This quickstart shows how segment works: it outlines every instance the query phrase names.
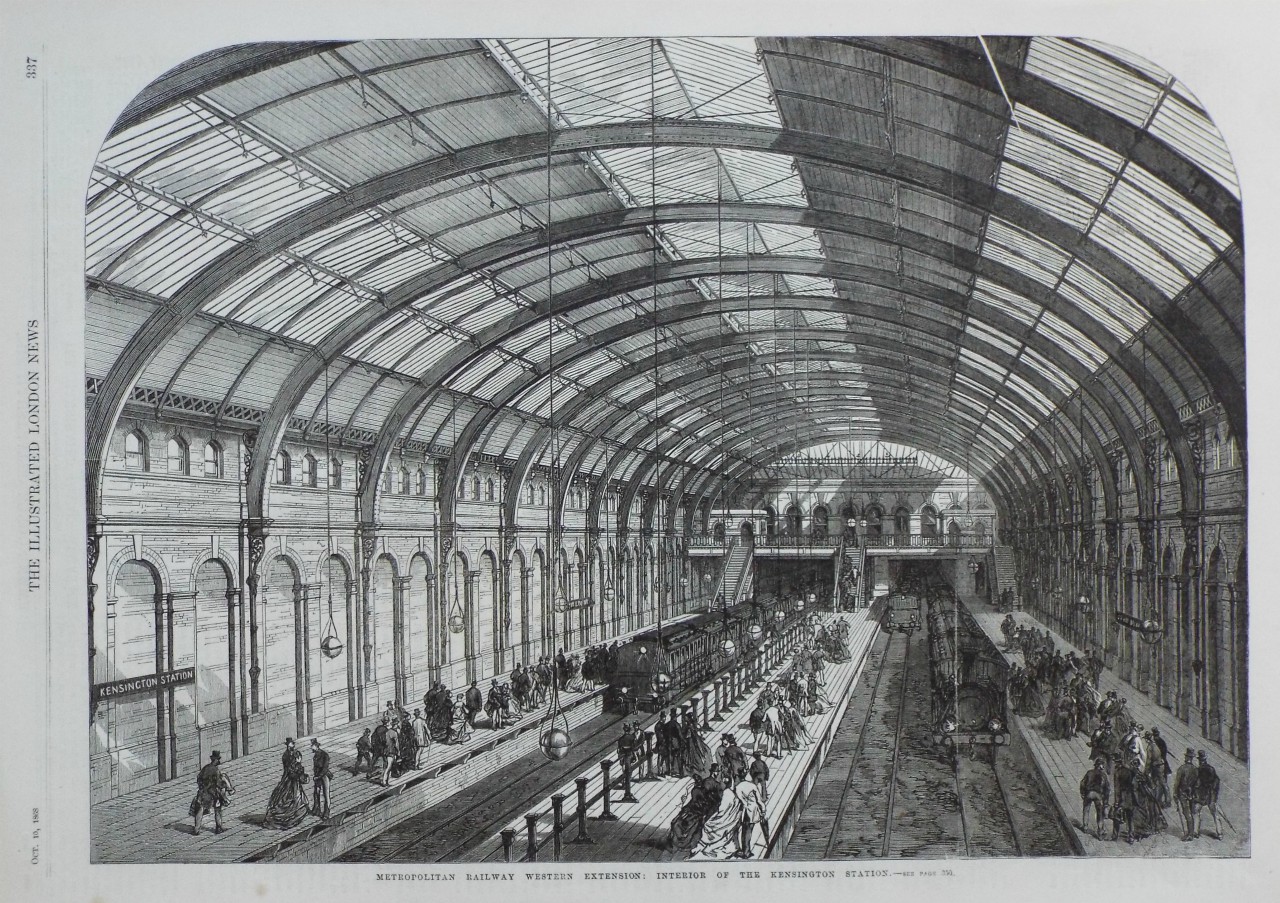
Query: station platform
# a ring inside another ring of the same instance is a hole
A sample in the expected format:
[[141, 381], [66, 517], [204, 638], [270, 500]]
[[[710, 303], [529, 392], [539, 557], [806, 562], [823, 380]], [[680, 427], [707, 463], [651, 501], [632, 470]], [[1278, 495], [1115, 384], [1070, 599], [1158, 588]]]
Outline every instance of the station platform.
[[[602, 820], [601, 769], [593, 765], [562, 785], [523, 815], [497, 827], [486, 841], [476, 846], [462, 861], [500, 863], [507, 860], [502, 834], [504, 829], [514, 837], [512, 861], [528, 861], [531, 846], [539, 861], [556, 861], [553, 795], [562, 796], [563, 825], [558, 861], [589, 862], [668, 862], [674, 857], [664, 846], [670, 824], [682, 805], [693, 779], [668, 777], [632, 781], [633, 802], [620, 802], [624, 792], [615, 784], [610, 796], [611, 821]], [[813, 741], [808, 747], [766, 759], [771, 771], [766, 812], [770, 830], [768, 838], [758, 829], [755, 834], [751, 858], [760, 860], [783, 850], [814, 777], [826, 754], [832, 737], [845, 712], [853, 686], [862, 678], [869, 652], [880, 629], [879, 608], [822, 616], [825, 623], [838, 616], [850, 621], [850, 662], [826, 666], [826, 694], [831, 704], [824, 713], [803, 719]], [[767, 682], [789, 668], [792, 658], [789, 654], [765, 674], [766, 680], [746, 693], [702, 734], [714, 753], [723, 734], [732, 734], [749, 759], [754, 746], [747, 720]], [[574, 842], [578, 832], [576, 792], [579, 780], [585, 781], [584, 792], [590, 804], [584, 823], [590, 842]], [[680, 852], [674, 858], [684, 860], [686, 855]]]
[[[1219, 819], [1222, 824], [1222, 838], [1205, 834], [1184, 842], [1176, 804], [1164, 811], [1168, 825], [1163, 831], [1129, 843], [1124, 840], [1100, 840], [1094, 835], [1091, 815], [1088, 830], [1081, 828], [1080, 780], [1092, 764], [1086, 734], [1068, 740], [1049, 737], [1043, 729], [1041, 717], [1010, 714], [1010, 727], [1022, 735], [1065, 823], [1071, 825], [1082, 852], [1089, 856], [1130, 858], [1139, 857], [1231, 857], [1250, 855], [1249, 767], [1200, 734], [1107, 668], [1099, 677], [1099, 692], [1117, 691], [1135, 720], [1147, 729], [1158, 728], [1168, 747], [1170, 764], [1176, 771], [1186, 749], [1205, 750], [1220, 779]], [[1009, 661], [1021, 663], [1021, 653], [1005, 648], [1000, 625], [1006, 614], [973, 597], [962, 597], [975, 619]], [[1027, 612], [1013, 612], [1016, 621], [1043, 632], [1047, 627]], [[1074, 649], [1079, 656], [1083, 651], [1050, 629], [1050, 636], [1063, 653]], [[1206, 814], [1201, 824], [1202, 831], [1212, 831], [1212, 819]]]
[[[223, 769], [237, 788], [230, 807], [224, 810], [224, 833], [214, 834], [212, 814], [205, 817], [202, 833], [196, 836], [187, 810], [196, 791], [194, 774], [107, 800], [90, 807], [91, 862], [100, 863], [279, 861], [326, 861], [420, 808], [440, 802], [538, 747], [538, 722], [546, 712], [545, 705], [499, 731], [491, 730], [482, 714], [470, 740], [461, 744], [433, 744], [424, 758], [424, 767], [393, 779], [386, 788], [354, 772], [356, 742], [365, 728], [376, 727], [382, 712], [339, 727], [296, 738], [306, 769], [311, 772], [310, 737], [319, 737], [331, 758], [331, 818], [324, 821], [309, 815], [299, 827], [287, 830], [261, 827], [269, 796], [281, 777], [283, 745], [255, 751], [234, 759], [224, 759]], [[562, 693], [560, 698], [572, 728], [600, 715], [603, 686], [580, 693]], [[626, 641], [634, 631], [608, 640]]]
[[[299, 827], [285, 831], [260, 825], [272, 791], [281, 777], [283, 745], [223, 762], [236, 790], [230, 806], [223, 811], [224, 833], [214, 834], [212, 815], [205, 816], [202, 833], [196, 836], [187, 810], [196, 791], [194, 775], [117, 797], [94, 806], [91, 811], [91, 861], [100, 863], [173, 862], [215, 863], [274, 858], [284, 849], [315, 837], [318, 829], [336, 829], [389, 798], [403, 795], [410, 786], [435, 779], [435, 792], [455, 791], [502, 765], [507, 747], [537, 747], [537, 719], [545, 706], [503, 730], [491, 731], [482, 715], [469, 741], [459, 744], [431, 744], [422, 768], [391, 779], [389, 788], [366, 779], [363, 772], [355, 774], [356, 744], [364, 729], [376, 726], [381, 714], [299, 739], [297, 744], [309, 775], [311, 770], [310, 736], [319, 737], [331, 758], [331, 819], [324, 821], [308, 815]], [[561, 693], [561, 706], [570, 707], [571, 724], [599, 714], [602, 688], [576, 694]], [[493, 759], [482, 773], [464, 767], [489, 755]]]

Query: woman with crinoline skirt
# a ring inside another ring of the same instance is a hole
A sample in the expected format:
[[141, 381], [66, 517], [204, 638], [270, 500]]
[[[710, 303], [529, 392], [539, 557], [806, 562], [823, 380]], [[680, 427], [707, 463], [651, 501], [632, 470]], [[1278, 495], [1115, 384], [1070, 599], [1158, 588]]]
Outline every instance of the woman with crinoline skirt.
[[283, 775], [271, 794], [262, 826], [270, 828], [287, 829], [295, 827], [301, 823], [308, 812], [307, 784], [308, 778], [300, 752], [295, 747], [293, 738], [287, 738], [285, 750], [282, 757]]

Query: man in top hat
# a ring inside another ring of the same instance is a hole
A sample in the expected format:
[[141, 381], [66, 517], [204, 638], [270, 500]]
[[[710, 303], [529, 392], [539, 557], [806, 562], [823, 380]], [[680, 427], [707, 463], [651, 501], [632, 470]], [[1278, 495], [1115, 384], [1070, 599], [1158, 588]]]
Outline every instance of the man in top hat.
[[389, 786], [389, 782], [392, 775], [392, 770], [400, 756], [401, 750], [399, 727], [395, 719], [386, 720], [386, 731], [384, 737], [384, 754], [382, 758], [383, 766], [379, 782], [384, 786]]
[[762, 751], [758, 748], [753, 751], [753, 758], [749, 767], [749, 774], [751, 779], [759, 788], [762, 801], [767, 803], [768, 797], [768, 782], [770, 775], [769, 765], [764, 761]]
[[202, 767], [197, 776], [197, 793], [189, 808], [189, 814], [194, 820], [194, 835], [200, 835], [203, 816], [212, 810], [214, 815], [215, 825], [215, 833], [221, 833], [225, 830], [222, 824], [222, 808], [229, 804], [229, 796], [236, 791], [229, 777], [221, 772], [221, 751], [214, 750], [211, 754], [209, 763]]
[[[1208, 808], [1214, 823], [1214, 839], [1221, 839], [1221, 831], [1217, 813], [1220, 784], [1219, 777], [1214, 767], [1209, 764], [1205, 750], [1199, 750], [1197, 754], [1198, 763], [1197, 772], [1197, 801], [1199, 810], [1198, 817], [1202, 819], [1203, 813]], [[1199, 834], [1199, 824], [1197, 824], [1195, 833]]]
[[1079, 789], [1082, 800], [1082, 810], [1081, 827], [1086, 828], [1088, 811], [1091, 805], [1095, 813], [1095, 837], [1102, 838], [1101, 820], [1106, 812], [1110, 794], [1110, 783], [1106, 770], [1107, 759], [1100, 756], [1094, 759], [1092, 768], [1087, 771], [1081, 781]]
[[1147, 759], [1148, 765], [1148, 772], [1154, 782], [1158, 805], [1162, 808], [1168, 808], [1170, 802], [1168, 780], [1171, 770], [1169, 762], [1167, 745], [1156, 727], [1144, 732], [1143, 739], [1148, 751]]
[[717, 760], [721, 767], [721, 771], [730, 786], [735, 786], [743, 777], [747, 771], [745, 755], [740, 747], [736, 743], [736, 738], [731, 733], [725, 733], [722, 737], [722, 744], [717, 753]]
[[665, 710], [659, 709], [653, 733], [656, 758], [655, 772], [656, 776], [665, 776], [675, 773], [671, 765], [667, 728], [667, 714]]
[[1097, 711], [1099, 718], [1105, 718], [1114, 721], [1121, 711], [1121, 703], [1116, 690], [1110, 690], [1099, 704]]
[[617, 752], [619, 764], [623, 769], [632, 768], [636, 763], [637, 746], [636, 736], [633, 732], [631, 723], [624, 721], [622, 725], [620, 737], [617, 742]]
[[1184, 830], [1182, 840], [1190, 840], [1197, 835], [1197, 822], [1199, 807], [1198, 782], [1199, 772], [1194, 762], [1194, 751], [1188, 748], [1184, 754], [1184, 761], [1175, 773], [1173, 787], [1173, 795], [1177, 803]]
[[330, 784], [333, 776], [330, 766], [330, 756], [322, 747], [319, 738], [311, 738], [311, 748], [313, 756], [313, 799], [312, 814], [316, 815], [323, 820], [330, 818]]

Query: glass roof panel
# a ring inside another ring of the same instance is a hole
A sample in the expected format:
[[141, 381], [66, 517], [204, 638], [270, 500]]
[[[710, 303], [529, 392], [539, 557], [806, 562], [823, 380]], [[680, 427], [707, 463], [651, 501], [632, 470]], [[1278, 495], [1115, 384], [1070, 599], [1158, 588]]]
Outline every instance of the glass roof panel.
[[982, 247], [982, 256], [1010, 266], [1051, 288], [1055, 286], [1067, 264], [1068, 258], [1057, 248], [994, 216], [989, 219]]
[[1138, 270], [1168, 297], [1174, 297], [1188, 284], [1189, 278], [1167, 257], [1151, 244], [1136, 234], [1122, 222], [1105, 213], [1098, 217], [1088, 236]]
[[1010, 355], [1016, 355], [1021, 343], [1020, 341], [1013, 339], [985, 325], [975, 318], [969, 318], [966, 323], [965, 333], [976, 337], [987, 343], [992, 344]]
[[1107, 361], [1108, 355], [1082, 333], [1053, 313], [1046, 310], [1040, 321], [1040, 329], [1066, 352], [1087, 366], [1091, 370], [1095, 370]]
[[1125, 171], [1125, 180], [1152, 198], [1160, 207], [1152, 214], [1163, 220], [1173, 214], [1203, 241], [1219, 251], [1225, 250], [1233, 244], [1231, 238], [1198, 208], [1192, 205], [1183, 197], [1147, 170], [1131, 161]]
[[995, 308], [1026, 325], [1031, 325], [1041, 313], [1042, 307], [1020, 295], [982, 277], [976, 277], [972, 297]]
[[1047, 177], [1071, 187], [1085, 197], [1099, 202], [1111, 176], [1123, 166], [1124, 160], [1120, 155], [1034, 108], [1016, 103], [1017, 125], [1008, 133], [1004, 157], [1041, 172]]
[[1023, 354], [1022, 359], [1038, 373], [1053, 384], [1064, 394], [1074, 391], [1077, 385], [1067, 372], [1041, 355], [1033, 349], [1025, 348]]
[[1208, 172], [1235, 196], [1240, 197], [1238, 179], [1229, 150], [1217, 127], [1200, 109], [1175, 96], [1166, 99], [1157, 112], [1149, 128], [1152, 134], [1162, 139]]
[[1195, 233], [1177, 217], [1165, 215], [1165, 209], [1125, 177], [1115, 188], [1105, 208], [1147, 240], [1188, 273], [1198, 274], [1215, 259], [1216, 252], [1205, 239]]
[[1074, 261], [1058, 293], [1070, 299], [1120, 339], [1126, 341], [1150, 320], [1148, 312], [1110, 282], [1085, 264]]
[[1049, 414], [1054, 408], [1054, 404], [1038, 389], [1033, 386], [1028, 380], [1014, 372], [1010, 372], [1007, 378], [1008, 385], [1017, 391], [1020, 396], [1033, 406], [1043, 415]]
[[1066, 223], [1078, 231], [1083, 231], [1091, 220], [1093, 211], [1077, 197], [1036, 173], [1005, 160], [1001, 163], [997, 180], [997, 188], [1020, 199]]
[[1143, 126], [1162, 89], [1147, 78], [1127, 70], [1094, 51], [1059, 38], [1035, 37], [1030, 41], [1024, 68], [1126, 119], [1134, 125]]

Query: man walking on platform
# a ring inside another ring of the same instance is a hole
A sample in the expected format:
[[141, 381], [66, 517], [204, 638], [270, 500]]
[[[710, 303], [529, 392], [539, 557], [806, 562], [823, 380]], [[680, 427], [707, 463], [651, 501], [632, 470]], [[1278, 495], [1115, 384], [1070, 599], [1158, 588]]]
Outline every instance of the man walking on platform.
[[[1216, 770], [1208, 763], [1206, 751], [1200, 750], [1197, 756], [1198, 760], [1196, 792], [1199, 812], [1198, 819], [1202, 819], [1206, 807], [1210, 813], [1214, 823], [1214, 839], [1221, 839], [1221, 830], [1218, 817], [1218, 800], [1220, 785], [1220, 780]], [[1198, 823], [1196, 829], [1197, 837], [1200, 832]]]
[[747, 771], [745, 756], [732, 734], [727, 733], [722, 736], [722, 744], [717, 756], [720, 769], [729, 785], [734, 786], [746, 775]]
[[769, 797], [768, 792], [768, 782], [770, 775], [769, 765], [764, 761], [762, 751], [758, 748], [753, 751], [753, 758], [749, 768], [749, 774], [752, 781], [759, 787], [762, 801], [767, 803]]
[[197, 793], [189, 808], [189, 813], [194, 819], [194, 835], [200, 835], [203, 816], [209, 812], [213, 811], [215, 826], [215, 833], [221, 833], [225, 830], [222, 824], [222, 808], [229, 804], [229, 796], [236, 791], [229, 777], [221, 772], [221, 751], [214, 750], [211, 754], [209, 763], [202, 767], [197, 776]]
[[1184, 754], [1184, 762], [1175, 773], [1173, 787], [1173, 795], [1177, 804], [1184, 830], [1182, 839], [1187, 842], [1197, 835], [1197, 822], [1199, 806], [1198, 787], [1199, 772], [1194, 762], [1194, 751], [1187, 748]]
[[312, 814], [316, 815], [323, 820], [330, 818], [330, 786], [333, 775], [330, 766], [330, 756], [321, 746], [319, 738], [312, 738], [311, 745], [313, 756], [313, 799]]
[[669, 713], [669, 719], [665, 726], [669, 760], [669, 775], [679, 777], [683, 775], [685, 768], [685, 744], [677, 710], [673, 707]]
[[1082, 802], [1081, 829], [1087, 829], [1087, 814], [1091, 805], [1095, 814], [1095, 836], [1102, 840], [1102, 831], [1101, 822], [1107, 810], [1110, 793], [1110, 782], [1105, 769], [1106, 759], [1100, 756], [1094, 759], [1093, 766], [1082, 778], [1079, 789]]
[[654, 727], [654, 741], [657, 759], [655, 770], [657, 776], [664, 776], [676, 773], [671, 766], [670, 747], [668, 742], [667, 715], [664, 710], [659, 710], [657, 722]]
[[767, 846], [768, 828], [765, 812], [765, 805], [758, 786], [744, 775], [734, 786], [732, 790], [742, 807], [742, 812], [736, 851], [732, 858], [752, 859], [755, 828], [757, 824], [762, 826], [765, 836], [763, 845]]
[[389, 786], [389, 782], [392, 775], [392, 770], [400, 756], [400, 740], [396, 722], [392, 720], [386, 723], [386, 732], [384, 736], [384, 746], [383, 767], [379, 782], [384, 786]]
[[483, 695], [478, 688], [478, 680], [473, 680], [465, 693], [464, 700], [466, 715], [467, 727], [475, 729], [475, 719], [483, 709], [484, 705]]
[[566, 690], [568, 675], [568, 662], [563, 649], [559, 649], [554, 659], [557, 685], [560, 690]]
[[415, 709], [412, 725], [417, 745], [415, 764], [416, 769], [422, 769], [429, 750], [429, 746], [432, 738], [428, 724], [420, 709]]
[[748, 725], [753, 737], [753, 750], [759, 750], [761, 746], [761, 740], [765, 733], [766, 715], [765, 701], [763, 695], [757, 699], [755, 707], [749, 717]]

